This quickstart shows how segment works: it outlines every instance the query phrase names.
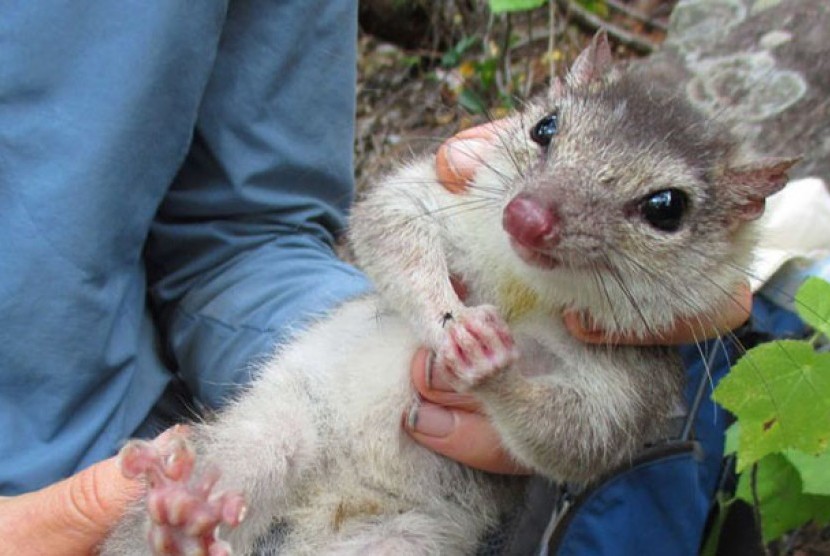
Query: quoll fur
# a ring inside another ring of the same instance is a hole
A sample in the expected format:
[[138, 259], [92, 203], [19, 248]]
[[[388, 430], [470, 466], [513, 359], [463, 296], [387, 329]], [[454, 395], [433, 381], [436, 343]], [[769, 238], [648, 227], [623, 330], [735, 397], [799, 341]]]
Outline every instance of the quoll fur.
[[[612, 68], [607, 38], [601, 32], [573, 65], [564, 81], [555, 80], [549, 94], [495, 125], [497, 140], [480, 155], [482, 164], [471, 183], [451, 191], [437, 183], [433, 156], [413, 161], [385, 178], [354, 208], [351, 239], [360, 266], [375, 282], [378, 293], [345, 304], [301, 333], [263, 366], [252, 386], [213, 421], [193, 426], [185, 438], [128, 445], [122, 456], [126, 470], [147, 471], [152, 485], [147, 504], [161, 522], [150, 529], [157, 553], [173, 553], [170, 542], [209, 546], [218, 554], [230, 548], [193, 525], [222, 492], [242, 492], [247, 508], [245, 520], [224, 536], [236, 554], [473, 554], [483, 535], [521, 495], [523, 480], [476, 472], [415, 444], [401, 428], [402, 415], [419, 400], [409, 380], [409, 363], [419, 344], [435, 351], [434, 372], [445, 373], [457, 389], [477, 395], [515, 461], [553, 480], [586, 483], [631, 459], [645, 443], [663, 438], [667, 417], [680, 399], [683, 371], [670, 348], [585, 345], [567, 334], [560, 317], [565, 308], [589, 313], [597, 324], [610, 331], [659, 332], [681, 317], [704, 315], [729, 301], [749, 260], [752, 243], [751, 221], [762, 212], [764, 198], [782, 187], [792, 160], [762, 160], [741, 165], [735, 141], [683, 101], [678, 92], [659, 90], [636, 72]], [[103, 554], [145, 554], [153, 551], [147, 543], [148, 513], [142, 504], [123, 521], [104, 547]], [[205, 488], [201, 502], [176, 503], [187, 481], [158, 477], [172, 464], [190, 466], [195, 452], [195, 478], [218, 469], [218, 484]], [[469, 294], [462, 302], [449, 281], [451, 274], [464, 280]], [[238, 521], [241, 509], [236, 498], [232, 517], [209, 523]], [[165, 449], [177, 457], [164, 460]]]

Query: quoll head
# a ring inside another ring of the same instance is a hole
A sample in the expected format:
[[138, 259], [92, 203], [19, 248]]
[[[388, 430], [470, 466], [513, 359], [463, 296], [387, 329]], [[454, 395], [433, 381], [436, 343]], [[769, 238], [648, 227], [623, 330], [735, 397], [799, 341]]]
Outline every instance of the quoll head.
[[[787, 171], [798, 159], [764, 159], [748, 164], [737, 164], [737, 142], [710, 119], [697, 112], [684, 100], [682, 91], [666, 91], [650, 84], [639, 72], [611, 69], [611, 54], [606, 35], [601, 31], [575, 62], [564, 82], [555, 80], [547, 99], [531, 105], [514, 122], [513, 132], [526, 137], [516, 177], [503, 210], [502, 225], [516, 254], [527, 264], [540, 270], [591, 270], [602, 280], [666, 283], [668, 275], [692, 271], [703, 274], [732, 260], [735, 267], [746, 264], [738, 250], [748, 251], [749, 240], [740, 238], [744, 224], [761, 216], [766, 198], [786, 185]], [[724, 275], [710, 278], [727, 282], [737, 279]]]

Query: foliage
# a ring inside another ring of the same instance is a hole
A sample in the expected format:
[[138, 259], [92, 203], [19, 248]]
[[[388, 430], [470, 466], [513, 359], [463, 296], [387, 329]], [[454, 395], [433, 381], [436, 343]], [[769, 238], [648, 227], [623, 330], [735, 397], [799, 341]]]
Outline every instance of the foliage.
[[[488, 0], [487, 5], [492, 16], [483, 37], [469, 36], [460, 40], [443, 55], [440, 63], [444, 69], [457, 69], [451, 89], [461, 106], [473, 114], [487, 113], [494, 118], [508, 110], [515, 108], [518, 100], [528, 97], [535, 83], [534, 77], [541, 83], [553, 75], [555, 63], [564, 57], [562, 50], [553, 44], [565, 29], [560, 25], [557, 31], [554, 0]], [[570, 0], [602, 19], [610, 17], [607, 0]], [[540, 45], [548, 43], [547, 53], [539, 54], [538, 47], [534, 53], [533, 44]], [[493, 111], [487, 109], [492, 105], [498, 107]], [[549, 4], [553, 10], [544, 9]]]
[[465, 53], [480, 42], [479, 38], [475, 36], [470, 36], [461, 40], [444, 54], [441, 60], [441, 65], [448, 68], [458, 66], [462, 61]]
[[513, 94], [519, 87], [519, 81], [523, 76], [518, 74], [512, 75], [512, 79], [506, 81], [504, 67], [509, 61], [505, 61], [505, 51], [492, 43], [485, 45], [479, 37], [467, 37], [445, 52], [441, 60], [441, 66], [446, 70], [455, 71], [456, 83], [454, 89], [458, 102], [464, 109], [473, 114], [485, 114], [489, 106], [495, 103], [506, 109], [513, 108]]
[[753, 472], [742, 473], [735, 496], [751, 504], [757, 501], [764, 541], [769, 542], [778, 538], [789, 531], [812, 520], [822, 523], [830, 520], [830, 497], [810, 494], [803, 491], [800, 470], [786, 456], [776, 453], [765, 457]]
[[736, 453], [739, 481], [735, 497], [756, 505], [765, 542], [777, 539], [788, 531], [810, 521], [821, 524], [830, 522], [830, 353], [816, 351], [815, 347], [821, 339], [830, 336], [830, 283], [812, 277], [797, 291], [795, 303], [799, 316], [817, 331], [808, 341], [782, 340], [763, 344], [749, 351], [732, 369], [715, 390], [713, 398], [736, 416], [737, 421], [728, 432], [727, 451]]
[[824, 417], [830, 418], [830, 353], [816, 353], [808, 342], [782, 340], [761, 345], [748, 353], [732, 370], [715, 392], [715, 400], [735, 414], [740, 424], [740, 430], [737, 454], [737, 468], [739, 472], [767, 455], [793, 449], [814, 455], [827, 449], [830, 427], [820, 421]]
[[[528, 11], [541, 7], [546, 4], [549, 0], [489, 0], [488, 4], [491, 12], [495, 14]], [[577, 0], [575, 1], [589, 11], [601, 17], [608, 17], [609, 13], [608, 7], [605, 0]]]
[[608, 18], [610, 15], [610, 11], [607, 3], [603, 0], [577, 0], [578, 3], [588, 11], [602, 18]]
[[[516, 98], [526, 97], [532, 85], [533, 72], [529, 67], [535, 63], [532, 55], [523, 52], [519, 57], [518, 69], [513, 50], [518, 42], [528, 46], [534, 25], [533, 16], [543, 15], [547, 19], [547, 12], [530, 15], [532, 11], [547, 4], [548, 0], [489, 0], [488, 5], [491, 13], [497, 17], [491, 20], [483, 36], [468, 36], [458, 41], [444, 53], [441, 59], [441, 67], [450, 73], [451, 92], [455, 95], [460, 106], [474, 114], [487, 114], [492, 117], [498, 117], [507, 110], [514, 108]], [[526, 12], [522, 22], [527, 28], [517, 35], [512, 16], [517, 12]], [[496, 110], [490, 110], [490, 106], [496, 106]], [[601, 2], [605, 0], [590, 0]]]
[[530, 10], [540, 7], [545, 4], [548, 0], [489, 0], [489, 4], [490, 10], [494, 13], [498, 13]]

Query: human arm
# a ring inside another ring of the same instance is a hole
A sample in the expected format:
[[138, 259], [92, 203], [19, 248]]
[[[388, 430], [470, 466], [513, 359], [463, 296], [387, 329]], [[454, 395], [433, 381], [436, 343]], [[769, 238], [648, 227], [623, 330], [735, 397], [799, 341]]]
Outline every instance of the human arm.
[[238, 383], [249, 380], [252, 364], [271, 353], [274, 344], [286, 338], [308, 318], [367, 288], [361, 275], [335, 257], [332, 246], [352, 196], [351, 163], [354, 99], [356, 16], [354, 3], [231, 3], [213, 73], [204, 93], [191, 149], [155, 220], [146, 251], [152, 300], [168, 355], [198, 399], [216, 408]]

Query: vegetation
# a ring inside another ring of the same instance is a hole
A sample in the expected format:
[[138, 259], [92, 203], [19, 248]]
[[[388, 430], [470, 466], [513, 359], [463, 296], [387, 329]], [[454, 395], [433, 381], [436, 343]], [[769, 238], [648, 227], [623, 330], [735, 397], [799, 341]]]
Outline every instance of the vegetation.
[[795, 303], [799, 316], [816, 331], [809, 340], [779, 340], [760, 345], [747, 352], [715, 389], [713, 398], [736, 416], [737, 421], [728, 431], [727, 452], [735, 454], [739, 482], [734, 496], [719, 501], [723, 510], [740, 498], [756, 508], [765, 542], [774, 541], [795, 528], [810, 522], [825, 524], [830, 522], [830, 352], [816, 350], [817, 346], [826, 346], [830, 333], [830, 283], [812, 277], [805, 282], [796, 295]]
[[601, 25], [609, 30], [618, 60], [650, 52], [664, 39], [671, 8], [678, 0], [495, 0], [489, 3], [484, 0], [361, 0], [362, 55], [359, 67], [356, 152], [358, 182], [385, 170], [387, 162], [427, 148], [462, 129], [489, 119], [497, 119], [529, 97], [543, 91], [552, 76], [561, 74]]

